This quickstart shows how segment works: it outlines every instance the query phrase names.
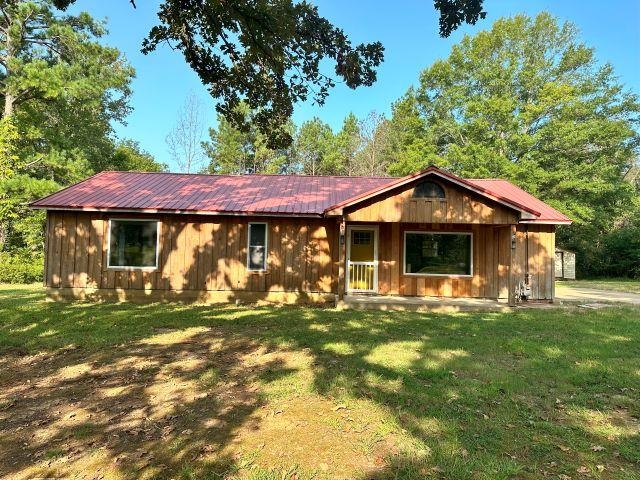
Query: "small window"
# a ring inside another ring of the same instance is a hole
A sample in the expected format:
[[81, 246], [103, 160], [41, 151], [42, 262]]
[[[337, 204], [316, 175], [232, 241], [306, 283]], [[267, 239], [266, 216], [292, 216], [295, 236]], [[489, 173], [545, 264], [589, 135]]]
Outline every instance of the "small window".
[[108, 267], [129, 268], [157, 268], [158, 240], [158, 221], [145, 220], [111, 219], [109, 225], [109, 244]]
[[358, 230], [352, 232], [353, 238], [353, 245], [372, 245], [372, 233], [374, 232], [368, 231], [364, 231]]
[[445, 194], [444, 189], [436, 183], [430, 181], [426, 181], [416, 185], [413, 192], [413, 198], [434, 198], [445, 199]]
[[468, 276], [472, 275], [472, 238], [470, 233], [450, 234], [443, 234], [420, 232], [406, 232], [404, 248], [404, 273], [412, 275], [435, 275]]
[[248, 242], [248, 253], [247, 266], [250, 271], [262, 271], [266, 270], [267, 235], [267, 223], [249, 223]]

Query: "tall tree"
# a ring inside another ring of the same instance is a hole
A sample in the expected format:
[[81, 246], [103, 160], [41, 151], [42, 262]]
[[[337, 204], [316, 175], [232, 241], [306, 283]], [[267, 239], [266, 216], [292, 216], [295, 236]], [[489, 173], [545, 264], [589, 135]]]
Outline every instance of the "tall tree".
[[[561, 24], [547, 12], [532, 18], [522, 15], [496, 21], [490, 31], [464, 37], [459, 45], [454, 46], [448, 58], [436, 62], [422, 73], [414, 107], [422, 120], [417, 131], [428, 147], [425, 153], [432, 162], [447, 166], [463, 176], [508, 178], [568, 214], [575, 221], [574, 226], [559, 231], [559, 241], [580, 252], [578, 259], [584, 273], [596, 260], [591, 251], [598, 251], [604, 234], [633, 202], [634, 192], [631, 184], [623, 179], [636, 157], [640, 139], [634, 127], [640, 118], [640, 107], [637, 96], [625, 90], [615, 76], [611, 65], [597, 62], [593, 49], [579, 42], [577, 29], [569, 23]], [[414, 162], [394, 163], [389, 169], [404, 174], [425, 164], [417, 157]]]
[[176, 124], [166, 137], [167, 146], [172, 159], [178, 166], [182, 172], [187, 173], [197, 172], [202, 168], [205, 157], [202, 147], [202, 143], [206, 130], [203, 107], [200, 100], [195, 94], [191, 93], [187, 97], [184, 104], [178, 112], [176, 119]]
[[158, 163], [150, 153], [141, 148], [139, 142], [130, 139], [126, 139], [118, 142], [115, 146], [114, 152], [110, 162], [109, 168], [114, 170], [127, 171], [152, 172], [159, 172], [166, 171], [169, 167], [165, 164]]
[[339, 173], [342, 165], [338, 165], [336, 156], [332, 155], [333, 141], [334, 136], [331, 127], [315, 116], [313, 119], [305, 122], [300, 127], [295, 142], [295, 149], [298, 162], [301, 173], [308, 175], [329, 175]]
[[336, 157], [331, 163], [337, 166], [335, 174], [356, 175], [357, 167], [357, 155], [361, 147], [360, 127], [357, 117], [351, 112], [345, 117], [342, 127], [339, 132], [334, 136], [331, 151], [329, 155]]
[[134, 72], [117, 50], [102, 44], [100, 38], [105, 32], [104, 24], [93, 20], [89, 15], [60, 16], [53, 10], [51, 0], [5, 0], [0, 3], [0, 142], [0, 251], [19, 256], [26, 264], [42, 254], [44, 214], [28, 209], [28, 202], [105, 168], [111, 168], [114, 157], [113, 123], [124, 119], [128, 112], [129, 86]]
[[423, 169], [430, 165], [445, 166], [441, 158], [436, 154], [435, 141], [426, 121], [421, 114], [419, 105], [415, 90], [411, 87], [406, 94], [392, 105], [392, 117], [388, 125], [389, 129], [389, 139], [387, 152], [389, 165], [388, 172], [392, 175], [403, 175]]
[[[252, 120], [255, 112], [251, 111], [247, 104], [241, 103], [237, 109], [240, 114], [246, 117], [246, 122], [250, 127], [248, 131], [242, 131], [232, 124], [222, 115], [218, 113], [218, 126], [209, 130], [210, 139], [202, 144], [205, 153], [209, 160], [208, 171], [211, 173], [230, 174], [257, 173], [291, 173], [293, 168], [292, 162], [293, 156], [290, 149], [273, 149], [269, 147], [265, 135], [258, 130]], [[286, 127], [291, 134], [295, 129], [290, 121]]]
[[[372, 85], [376, 79], [376, 69], [383, 60], [383, 46], [376, 42], [354, 46], [344, 32], [319, 14], [318, 9], [309, 1], [281, 0], [263, 1], [243, 0], [229, 1], [213, 0], [165, 0], [160, 5], [158, 14], [160, 24], [152, 28], [143, 45], [143, 53], [149, 53], [165, 42], [182, 52], [186, 61], [219, 101], [216, 107], [236, 127], [248, 132], [249, 126], [236, 110], [241, 101], [246, 101], [251, 109], [257, 111], [254, 121], [261, 133], [265, 134], [270, 148], [290, 145], [292, 139], [285, 127], [295, 103], [311, 98], [320, 105], [324, 102], [330, 90], [339, 79], [351, 88]], [[434, 0], [434, 6], [440, 13], [440, 35], [447, 36], [463, 22], [474, 24], [486, 15], [482, 8], [484, 0]], [[53, 0], [57, 7], [65, 9], [77, 0]], [[333, 64], [334, 76], [325, 72], [320, 66], [326, 63]]]
[[386, 175], [389, 164], [389, 150], [391, 145], [390, 124], [388, 120], [381, 114], [371, 111], [368, 116], [360, 121], [359, 125], [361, 148], [357, 155], [353, 173], [357, 175], [378, 176], [382, 176]]

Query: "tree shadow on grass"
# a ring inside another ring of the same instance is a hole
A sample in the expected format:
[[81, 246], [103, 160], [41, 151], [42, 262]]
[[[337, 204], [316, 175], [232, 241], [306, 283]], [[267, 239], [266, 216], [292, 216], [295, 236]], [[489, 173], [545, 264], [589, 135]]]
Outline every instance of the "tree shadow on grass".
[[[364, 446], [358, 446], [370, 463], [350, 475], [362, 478], [463, 478], [538, 477], [545, 473], [573, 475], [582, 464], [631, 471], [637, 466], [637, 430], [639, 378], [637, 329], [640, 317], [636, 310], [596, 312], [578, 316], [557, 310], [542, 313], [440, 315], [370, 312], [351, 312], [298, 308], [248, 308], [169, 305], [51, 305], [39, 310], [32, 305], [8, 307], [0, 303], [12, 330], [4, 337], [4, 346], [25, 342], [29, 355], [9, 355], [1, 361], [0, 430], [1, 474], [19, 477], [108, 468], [132, 477], [225, 476], [250, 467], [261, 455], [260, 437], [268, 420], [278, 417], [281, 401], [292, 396], [290, 386], [273, 388], [301, 374], [301, 402], [313, 408], [344, 404], [346, 409], [319, 417], [307, 416], [301, 429], [313, 430], [315, 422], [341, 423], [328, 433], [329, 441], [347, 450], [353, 448], [340, 428], [361, 423]], [[310, 470], [316, 469], [321, 441], [307, 444]], [[272, 441], [284, 443], [292, 431], [283, 429]], [[334, 465], [316, 475], [332, 477]], [[596, 444], [605, 450], [590, 450]]]

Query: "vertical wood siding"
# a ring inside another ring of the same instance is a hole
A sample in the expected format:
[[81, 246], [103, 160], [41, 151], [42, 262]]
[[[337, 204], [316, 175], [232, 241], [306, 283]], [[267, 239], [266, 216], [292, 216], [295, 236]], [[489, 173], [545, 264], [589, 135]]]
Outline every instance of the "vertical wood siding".
[[[531, 282], [533, 299], [554, 299], [555, 273], [555, 225], [518, 225], [516, 232], [516, 245], [514, 263], [514, 275], [517, 282], [524, 281], [525, 274], [528, 270]], [[528, 261], [527, 258], [527, 243], [528, 245]]]
[[406, 189], [377, 201], [372, 201], [358, 205], [346, 213], [347, 221], [370, 222], [389, 222], [463, 224], [513, 224], [517, 222], [516, 213], [512, 210], [473, 193], [444, 183], [439, 183], [445, 191], [446, 199], [412, 198], [414, 188]]
[[[105, 214], [49, 211], [47, 219], [47, 227], [45, 284], [50, 287], [150, 290], [171, 290], [281, 292], [304, 292], [337, 293], [340, 267], [338, 225], [334, 219], [217, 217], [163, 215], [151, 217], [160, 221], [160, 240], [159, 265], [156, 271], [107, 269], [108, 218]], [[529, 225], [528, 230], [529, 261], [525, 258], [526, 226], [518, 225], [516, 233], [516, 249], [511, 251], [510, 225], [502, 225], [427, 223], [379, 223], [379, 259], [378, 284], [380, 294], [425, 296], [507, 298], [509, 291], [509, 274], [516, 281], [522, 281], [528, 268], [532, 285], [534, 299], [552, 299], [554, 295], [554, 268], [555, 226]], [[473, 232], [473, 276], [469, 278], [428, 277], [403, 275], [404, 234], [405, 230]], [[248, 221], [268, 222], [267, 272], [248, 272], [246, 265]]]
[[[514, 281], [523, 281], [527, 265], [532, 286], [532, 298], [536, 300], [554, 299], [555, 225], [532, 225], [528, 226], [529, 259], [525, 261], [525, 227], [521, 225], [516, 230], [516, 247], [512, 256], [510, 226], [425, 224], [379, 224], [379, 293], [393, 295], [494, 298], [507, 299], [509, 292], [509, 275], [512, 268]], [[443, 232], [473, 232], [473, 277], [462, 277], [411, 276], [403, 275], [404, 235], [405, 230]]]
[[[158, 270], [154, 271], [107, 269], [108, 216], [102, 214], [48, 211], [48, 223], [45, 285], [49, 287], [59, 287], [145, 290], [239, 290], [259, 292], [275, 291], [337, 293], [337, 240], [338, 236], [335, 220], [235, 217], [215, 217], [162, 215], [143, 217], [160, 221], [160, 245]], [[247, 268], [247, 226], [250, 221], [268, 222], [267, 272], [250, 272]], [[134, 218], [136, 215], [120, 215], [120, 218]]]

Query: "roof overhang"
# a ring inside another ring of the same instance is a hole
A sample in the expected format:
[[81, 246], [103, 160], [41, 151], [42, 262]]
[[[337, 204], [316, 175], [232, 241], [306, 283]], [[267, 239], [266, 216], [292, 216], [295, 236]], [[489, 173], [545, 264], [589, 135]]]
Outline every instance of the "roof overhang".
[[531, 225], [569, 225], [573, 223], [571, 220], [522, 220], [518, 223], [524, 224]]
[[55, 206], [37, 206], [31, 205], [31, 208], [35, 209], [51, 211], [97, 212], [100, 213], [125, 213], [152, 214], [156, 215], [165, 214], [198, 215], [207, 216], [235, 216], [276, 217], [316, 218], [322, 218], [322, 215], [316, 214], [282, 213], [284, 212], [271, 213], [267, 212], [253, 212], [245, 211], [241, 212], [221, 211], [185, 210], [144, 209], [108, 208], [77, 207]]
[[429, 176], [434, 176], [450, 182], [479, 195], [520, 213], [520, 217], [522, 221], [531, 220], [536, 220], [540, 215], [540, 213], [524, 205], [512, 201], [494, 194], [487, 190], [471, 183], [459, 177], [434, 167], [430, 167], [423, 171], [403, 177], [383, 186], [369, 191], [328, 208], [324, 212], [325, 216], [338, 216], [343, 215], [345, 208], [351, 207], [368, 200], [383, 196], [384, 194], [402, 187]]

